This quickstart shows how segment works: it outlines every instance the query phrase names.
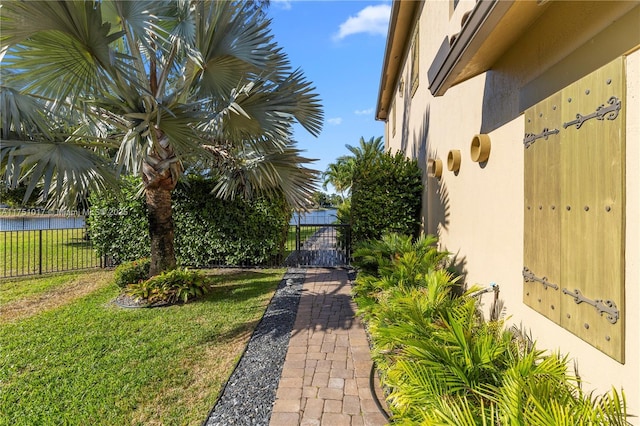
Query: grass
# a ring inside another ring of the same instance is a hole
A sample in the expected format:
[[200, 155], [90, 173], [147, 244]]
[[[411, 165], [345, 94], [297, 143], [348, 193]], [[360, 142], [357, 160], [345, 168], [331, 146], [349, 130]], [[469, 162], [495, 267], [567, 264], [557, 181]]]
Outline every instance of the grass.
[[56, 275], [50, 275], [34, 278], [21, 278], [4, 281], [0, 283], [0, 306], [23, 299], [41, 295], [52, 289], [58, 288], [78, 277], [82, 273], [78, 272], [76, 273], [67, 273]]
[[[100, 278], [90, 274], [70, 275], [65, 283], [36, 283], [37, 290], [19, 290], [20, 284], [11, 284], [11, 289], [4, 291], [2, 297], [15, 303], [26, 303], [58, 289], [58, 297], [68, 301], [63, 305], [11, 320], [0, 316], [0, 424], [22, 425], [73, 424], [109, 425], [164, 424], [202, 424], [232, 370], [282, 276], [283, 270], [244, 271], [212, 277], [213, 289], [204, 298], [187, 304], [155, 309], [121, 309], [111, 303], [119, 292], [108, 276]], [[90, 293], [74, 298], [66, 298], [64, 289], [83, 282], [87, 285], [98, 282]], [[29, 286], [29, 280], [22, 280], [22, 286]]]
[[[93, 249], [90, 242], [84, 239], [86, 231], [82, 228], [76, 229], [65, 229], [14, 231], [0, 231], [0, 266], [0, 277], [9, 277], [34, 274], [43, 273], [63, 271], [74, 269], [84, 269], [100, 266], [100, 258]], [[42, 262], [40, 267], [40, 255]]]
[[[295, 250], [296, 246], [296, 228], [291, 226], [290, 225], [288, 233], [288, 237], [286, 245], [287, 254]], [[300, 228], [300, 240], [303, 244], [307, 239], [318, 231], [322, 227], [311, 227], [305, 226]]]

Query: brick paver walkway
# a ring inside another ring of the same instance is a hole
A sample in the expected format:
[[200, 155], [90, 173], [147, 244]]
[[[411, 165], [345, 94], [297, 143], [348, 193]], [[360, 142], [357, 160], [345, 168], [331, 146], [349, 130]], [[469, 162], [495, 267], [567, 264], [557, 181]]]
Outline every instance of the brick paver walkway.
[[[349, 426], [354, 425], [385, 425], [387, 422], [375, 403], [369, 385], [369, 378], [372, 363], [365, 331], [359, 319], [355, 315], [355, 305], [350, 297], [351, 286], [348, 280], [347, 271], [339, 269], [307, 269], [295, 324], [293, 328], [270, 422], [270, 426], [305, 425]], [[374, 384], [380, 400], [384, 403], [377, 376]]]

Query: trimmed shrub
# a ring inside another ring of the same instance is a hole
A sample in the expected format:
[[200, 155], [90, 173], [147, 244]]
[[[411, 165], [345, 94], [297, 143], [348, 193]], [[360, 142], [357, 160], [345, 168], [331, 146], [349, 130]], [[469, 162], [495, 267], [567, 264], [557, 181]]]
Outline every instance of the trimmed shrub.
[[125, 262], [116, 267], [114, 274], [114, 281], [117, 286], [121, 288], [124, 288], [131, 284], [138, 283], [145, 280], [149, 277], [150, 265], [150, 258], [144, 258], [138, 260]]
[[232, 200], [222, 200], [215, 197], [212, 193], [215, 185], [214, 181], [192, 176], [187, 182], [178, 186], [174, 194], [174, 210], [176, 254], [180, 265], [203, 266], [214, 264], [233, 265], [254, 265], [271, 263], [283, 254], [290, 218], [292, 213], [283, 198], [270, 200], [262, 198], [251, 200], [236, 199]]
[[404, 153], [398, 151], [394, 156], [389, 153], [381, 154], [369, 161], [357, 162], [354, 172], [351, 200], [352, 237], [354, 244], [371, 239], [378, 239], [386, 232], [392, 232], [409, 235], [417, 239], [420, 232], [420, 224], [421, 198], [423, 190], [421, 172], [416, 161], [405, 158]]
[[101, 256], [110, 256], [114, 264], [118, 265], [124, 262], [131, 261], [150, 256], [147, 210], [144, 199], [138, 195], [141, 183], [139, 178], [131, 177], [124, 177], [121, 182], [121, 194], [116, 194], [108, 192], [92, 193], [89, 199], [91, 207], [87, 220], [89, 232], [93, 245]]
[[[249, 201], [238, 198], [234, 200], [220, 200], [212, 193], [216, 182], [200, 177], [189, 177], [177, 186], [173, 194], [173, 213], [176, 257], [180, 265], [198, 267], [217, 265], [251, 265], [268, 264], [278, 259], [284, 252], [291, 210], [283, 198], [273, 199], [261, 198]], [[127, 178], [120, 198], [112, 194], [91, 195], [92, 206], [88, 220], [90, 236], [100, 255], [110, 255], [116, 264], [150, 256], [147, 215], [144, 198], [135, 196], [139, 191], [139, 178]]]

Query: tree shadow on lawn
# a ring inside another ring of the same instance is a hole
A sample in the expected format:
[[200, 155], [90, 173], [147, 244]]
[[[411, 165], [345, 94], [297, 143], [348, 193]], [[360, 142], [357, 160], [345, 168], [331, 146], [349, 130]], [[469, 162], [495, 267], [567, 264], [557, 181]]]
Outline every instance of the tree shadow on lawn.
[[[268, 279], [273, 273], [252, 271], [248, 273], [244, 271], [235, 273], [230, 276], [241, 276], [250, 282], [235, 284], [216, 283], [212, 286], [209, 292], [202, 297], [189, 303], [197, 304], [225, 302], [238, 303], [245, 302], [251, 299], [260, 297], [272, 291], [279, 292], [278, 296], [265, 301], [256, 301], [256, 305], [247, 306], [243, 309], [265, 308], [265, 312], [257, 319], [248, 321], [237, 325], [231, 329], [220, 334], [216, 333], [211, 333], [203, 338], [203, 342], [214, 340], [219, 341], [230, 341], [236, 339], [241, 334], [253, 331], [253, 338], [263, 337], [267, 335], [276, 338], [289, 333], [290, 329], [286, 330], [279, 325], [284, 324], [289, 320], [291, 315], [295, 315], [297, 308], [296, 299], [300, 297], [295, 294], [289, 294], [286, 283], [282, 279], [275, 288], [268, 283], [259, 279]], [[282, 306], [293, 306], [293, 311]]]

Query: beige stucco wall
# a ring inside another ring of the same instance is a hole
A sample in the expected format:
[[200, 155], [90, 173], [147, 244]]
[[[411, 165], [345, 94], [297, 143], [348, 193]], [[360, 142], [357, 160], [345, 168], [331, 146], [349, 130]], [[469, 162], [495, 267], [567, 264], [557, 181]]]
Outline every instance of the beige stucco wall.
[[[604, 392], [614, 386], [625, 391], [630, 413], [640, 416], [640, 56], [640, 50], [627, 54], [627, 101], [625, 107], [627, 122], [626, 238], [625, 257], [626, 300], [625, 319], [626, 363], [619, 363], [523, 304], [522, 285], [523, 250], [523, 152], [524, 121], [522, 113], [528, 107], [558, 90], [558, 79], [573, 81], [609, 61], [614, 52], [589, 50], [589, 43], [613, 43], [640, 14], [640, 8], [636, 8], [608, 27], [600, 22], [586, 23], [598, 37], [558, 44], [558, 50], [550, 52], [549, 58], [538, 57], [535, 63], [541, 67], [537, 72], [522, 66], [522, 49], [536, 50], [535, 40], [524, 37], [497, 63], [493, 70], [451, 88], [444, 96], [435, 98], [428, 91], [427, 70], [444, 36], [459, 32], [462, 14], [473, 7], [476, 1], [463, 1], [450, 18], [449, 2], [425, 2], [420, 18], [420, 85], [412, 98], [406, 83], [403, 93], [396, 93], [396, 131], [394, 136], [387, 121], [387, 146], [393, 149], [402, 149], [411, 157], [417, 158], [425, 171], [428, 157], [443, 160], [444, 170], [441, 179], [427, 178], [423, 209], [425, 232], [439, 235], [441, 247], [455, 254], [470, 284], [498, 284], [510, 324], [521, 324], [530, 331], [540, 347], [569, 354], [576, 360], [586, 388]], [[492, 144], [490, 160], [483, 166], [472, 162], [469, 154], [471, 139], [476, 133], [489, 133]], [[462, 153], [462, 164], [457, 176], [446, 169], [447, 152], [458, 148]], [[405, 82], [409, 81], [407, 67], [401, 72]], [[640, 424], [636, 417], [632, 424]]]

